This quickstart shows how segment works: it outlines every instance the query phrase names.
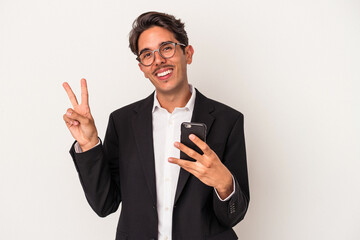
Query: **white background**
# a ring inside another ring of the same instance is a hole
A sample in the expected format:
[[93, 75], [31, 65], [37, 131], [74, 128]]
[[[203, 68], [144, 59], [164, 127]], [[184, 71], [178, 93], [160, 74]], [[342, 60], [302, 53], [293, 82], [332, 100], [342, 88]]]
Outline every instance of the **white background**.
[[151, 10], [167, 12], [179, 17], [185, 22], [190, 41], [195, 50], [193, 63], [189, 68], [189, 80], [205, 95], [238, 109], [245, 115], [245, 127], [251, 197], [250, 207], [244, 220], [235, 227], [240, 240], [275, 240], [334, 239], [360, 240], [360, 162], [360, 83], [360, 2], [355, 0], [289, 0], [217, 1], [159, 1], [71, 0], [0, 0], [0, 200], [0, 239], [114, 239], [119, 211], [104, 219], [97, 217], [86, 202], [75, 168], [68, 152], [73, 140], [61, 117], [71, 105], [61, 84], [67, 80], [79, 96], [80, 78], [88, 78], [91, 108], [101, 137], [103, 138], [110, 112], [120, 107], [148, 96], [154, 88], [139, 70], [134, 56], [128, 48], [128, 36], [133, 20], [141, 13]]

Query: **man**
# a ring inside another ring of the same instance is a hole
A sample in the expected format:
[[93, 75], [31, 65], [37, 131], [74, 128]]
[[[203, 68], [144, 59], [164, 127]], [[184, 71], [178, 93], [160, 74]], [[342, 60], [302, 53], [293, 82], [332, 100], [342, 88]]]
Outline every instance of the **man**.
[[[187, 82], [187, 64], [191, 64], [194, 51], [192, 46], [188, 44], [188, 39], [182, 22], [171, 15], [155, 12], [141, 14], [135, 21], [129, 38], [131, 50], [136, 54], [140, 69], [155, 87], [155, 92], [144, 99], [114, 111], [110, 116], [107, 130], [103, 145], [99, 138], [88, 104], [88, 92], [85, 78], [81, 82], [81, 104], [79, 105], [68, 83], [63, 84], [73, 106], [64, 115], [64, 120], [72, 135], [76, 140], [70, 151], [80, 178], [86, 197], [90, 205], [99, 216], [104, 217], [116, 211], [121, 201], [122, 208], [115, 239], [170, 239], [177, 240], [208, 239], [215, 240], [238, 239], [232, 227], [244, 218], [249, 202], [249, 195], [243, 126], [243, 115], [235, 110], [222, 104], [207, 98]], [[179, 142], [181, 122], [194, 122], [205, 123], [207, 127], [206, 144], [193, 134], [188, 137], [202, 150], [203, 154], [198, 153]], [[197, 161], [179, 160], [180, 150]]]

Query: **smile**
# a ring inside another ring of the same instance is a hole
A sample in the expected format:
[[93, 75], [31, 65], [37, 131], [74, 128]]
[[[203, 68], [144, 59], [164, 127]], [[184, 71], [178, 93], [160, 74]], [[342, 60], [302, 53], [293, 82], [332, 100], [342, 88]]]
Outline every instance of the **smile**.
[[163, 77], [169, 74], [174, 70], [170, 69], [169, 70], [155, 74], [159, 77]]

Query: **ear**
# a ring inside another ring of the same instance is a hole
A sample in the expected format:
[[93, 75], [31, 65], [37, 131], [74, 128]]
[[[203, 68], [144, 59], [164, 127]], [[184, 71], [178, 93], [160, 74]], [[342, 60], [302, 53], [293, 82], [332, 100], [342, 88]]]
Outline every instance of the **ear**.
[[192, 57], [194, 53], [194, 50], [192, 46], [190, 45], [188, 45], [185, 49], [185, 55], [187, 64], [191, 64], [192, 62]]
[[138, 64], [138, 65], [140, 69], [144, 74], [144, 77], [147, 78], [149, 77], [147, 75], [143, 68], [145, 67], [139, 63]]

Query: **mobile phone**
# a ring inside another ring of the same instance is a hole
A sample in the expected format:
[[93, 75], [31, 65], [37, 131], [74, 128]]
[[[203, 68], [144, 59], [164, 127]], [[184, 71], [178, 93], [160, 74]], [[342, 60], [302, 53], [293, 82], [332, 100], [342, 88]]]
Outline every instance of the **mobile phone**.
[[[206, 142], [206, 132], [207, 128], [205, 124], [203, 123], [183, 122], [181, 125], [181, 136], [180, 138], [182, 143], [188, 147], [194, 150], [200, 154], [204, 154], [203, 153], [200, 148], [195, 145], [189, 138], [190, 133], [195, 135], [203, 141]], [[181, 150], [180, 154], [180, 158], [186, 160], [192, 161], [196, 161], [196, 160], [190, 157], [183, 152]]]

